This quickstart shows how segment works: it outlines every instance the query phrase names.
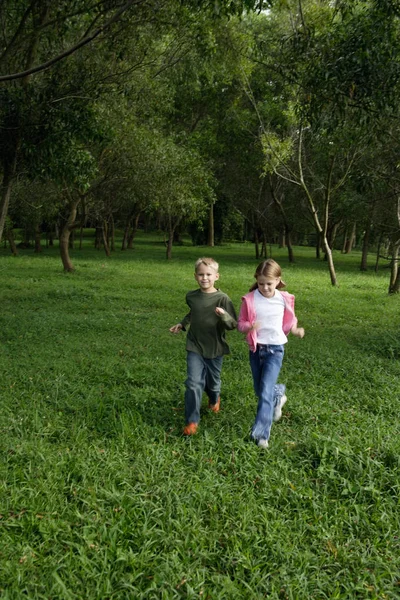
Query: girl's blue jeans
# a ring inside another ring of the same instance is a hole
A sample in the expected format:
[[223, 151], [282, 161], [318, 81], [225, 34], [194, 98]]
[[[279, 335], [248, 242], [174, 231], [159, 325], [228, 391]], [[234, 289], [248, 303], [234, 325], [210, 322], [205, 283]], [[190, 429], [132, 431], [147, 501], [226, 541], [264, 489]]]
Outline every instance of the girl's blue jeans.
[[185, 382], [186, 387], [185, 396], [185, 417], [186, 423], [198, 423], [200, 420], [200, 412], [203, 390], [209, 398], [211, 404], [215, 404], [220, 394], [221, 384], [221, 372], [223, 360], [223, 355], [212, 359], [208, 359], [194, 352], [187, 351], [187, 378]]
[[255, 352], [250, 352], [250, 362], [253, 378], [254, 388], [258, 401], [257, 413], [251, 433], [252, 438], [256, 440], [263, 439], [269, 440], [273, 417], [274, 409], [282, 394], [279, 389], [282, 386], [276, 386], [284, 355], [284, 345], [268, 345], [258, 344]]

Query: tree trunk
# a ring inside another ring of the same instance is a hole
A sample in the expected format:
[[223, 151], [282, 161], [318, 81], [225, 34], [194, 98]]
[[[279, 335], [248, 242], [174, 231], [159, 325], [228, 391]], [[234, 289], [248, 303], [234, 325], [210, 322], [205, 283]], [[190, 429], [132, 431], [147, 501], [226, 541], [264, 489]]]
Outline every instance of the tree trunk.
[[330, 275], [331, 283], [334, 286], [338, 285], [337, 284], [337, 277], [335, 271], [332, 252], [326, 239], [325, 237], [324, 242], [324, 249], [325, 255], [327, 258], [329, 271]]
[[169, 214], [168, 217], [168, 232], [169, 236], [166, 245], [166, 257], [168, 260], [172, 258], [172, 249], [175, 232], [180, 224], [181, 219], [180, 216], [174, 224], [172, 218]]
[[340, 221], [336, 223], [330, 228], [330, 229], [328, 237], [328, 242], [331, 249], [333, 249], [337, 233], [338, 229], [340, 225]]
[[169, 230], [169, 236], [166, 245], [166, 257], [169, 261], [172, 257], [172, 250], [173, 240], [174, 230], [175, 229], [171, 228]]
[[341, 252], [344, 254], [346, 249], [347, 244], [348, 232], [348, 225], [346, 224], [345, 230], [344, 232], [342, 248]]
[[18, 249], [17, 249], [13, 235], [12, 229], [8, 229], [6, 233], [6, 236], [9, 243], [11, 252], [12, 252], [13, 256], [18, 256]]
[[261, 258], [265, 258], [266, 259], [268, 258], [267, 243], [267, 238], [265, 232], [263, 232], [262, 239]]
[[125, 225], [122, 243], [121, 247], [121, 251], [125, 251], [127, 249], [128, 241], [128, 237], [131, 224], [131, 218], [130, 216]]
[[35, 239], [34, 252], [36, 253], [40, 253], [42, 252], [41, 241], [41, 236], [40, 227], [38, 224], [35, 228]]
[[388, 293], [391, 294], [399, 293], [400, 289], [400, 275], [399, 262], [400, 244], [400, 240], [393, 244], [392, 258], [391, 263], [391, 272]]
[[215, 205], [211, 204], [209, 212], [208, 229], [208, 237], [207, 246], [212, 247], [214, 247], [215, 242], [214, 237], [214, 206]]
[[285, 210], [283, 204], [283, 194], [281, 194], [279, 198], [271, 176], [269, 179], [269, 186], [272, 198], [278, 209], [281, 215], [283, 221], [284, 229], [284, 235], [283, 248], [286, 244], [288, 251], [288, 255], [290, 264], [295, 262], [293, 249], [291, 235], [291, 227], [287, 218]]
[[320, 246], [321, 248], [320, 240], [320, 233], [317, 228], [316, 235], [316, 258], [319, 259], [320, 259]]
[[259, 238], [257, 229], [255, 227], [254, 232], [254, 236], [255, 252], [255, 256], [257, 260], [260, 258], [259, 243]]
[[96, 226], [95, 231], [95, 249], [99, 250], [101, 246], [102, 242], [102, 228], [98, 226]]
[[379, 262], [381, 249], [383, 237], [383, 233], [381, 233], [379, 237], [379, 238], [376, 255], [375, 267], [374, 270], [376, 274], [378, 271]]
[[367, 222], [363, 239], [362, 251], [362, 255], [361, 259], [360, 268], [361, 271], [367, 271], [368, 266], [367, 265], [368, 254], [371, 229], [371, 219], [369, 218]]
[[286, 237], [285, 235], [288, 254], [288, 259], [291, 264], [295, 263], [294, 252], [292, 244], [291, 236], [291, 232], [287, 228], [285, 224], [286, 232]]
[[106, 220], [103, 221], [102, 232], [102, 236], [104, 248], [107, 257], [110, 257], [111, 255], [110, 249], [108, 241], [109, 237], [108, 236], [108, 225]]
[[131, 229], [128, 239], [128, 249], [133, 249], [133, 244], [138, 228], [139, 221], [141, 212], [140, 214], [140, 212], [135, 216], [134, 220], [134, 223]]
[[111, 227], [110, 238], [111, 242], [110, 247], [111, 247], [111, 251], [115, 251], [115, 224], [114, 219], [112, 213], [110, 218], [111, 220]]
[[351, 233], [346, 242], [345, 249], [344, 253], [347, 254], [351, 252], [354, 246], [355, 239], [356, 235], [356, 224], [354, 221]]
[[2, 239], [5, 226], [6, 217], [7, 217], [12, 187], [12, 183], [16, 172], [16, 167], [19, 144], [18, 139], [13, 150], [13, 155], [11, 159], [8, 156], [3, 162], [3, 179], [1, 188], [0, 207], [0, 243]]
[[74, 226], [76, 218], [77, 212], [77, 208], [80, 202], [80, 198], [70, 202], [69, 209], [69, 214], [66, 222], [60, 234], [60, 253], [64, 271], [69, 272], [73, 272], [74, 268], [69, 254], [69, 248], [70, 236]]

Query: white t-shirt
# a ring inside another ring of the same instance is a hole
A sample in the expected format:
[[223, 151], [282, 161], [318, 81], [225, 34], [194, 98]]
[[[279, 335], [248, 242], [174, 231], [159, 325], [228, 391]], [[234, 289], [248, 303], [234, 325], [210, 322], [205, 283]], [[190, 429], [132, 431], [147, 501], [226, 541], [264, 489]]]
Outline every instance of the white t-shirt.
[[281, 345], [287, 343], [287, 338], [282, 329], [285, 304], [282, 294], [276, 288], [275, 295], [271, 298], [266, 298], [256, 288], [254, 297], [256, 316], [256, 321], [259, 325], [257, 332], [257, 342], [261, 344]]

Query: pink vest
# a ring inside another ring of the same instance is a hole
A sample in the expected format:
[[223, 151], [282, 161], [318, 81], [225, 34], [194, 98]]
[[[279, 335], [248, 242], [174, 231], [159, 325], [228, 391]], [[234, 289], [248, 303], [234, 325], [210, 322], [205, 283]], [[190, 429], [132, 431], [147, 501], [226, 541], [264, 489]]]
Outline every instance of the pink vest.
[[[254, 297], [255, 290], [242, 297], [242, 304], [240, 310], [237, 327], [240, 332], [244, 333], [255, 323], [256, 315]], [[295, 296], [287, 292], [281, 291], [285, 304], [283, 319], [283, 324], [282, 329], [286, 336], [289, 333], [293, 327], [297, 325], [297, 319], [294, 310]], [[252, 352], [255, 352], [257, 347], [257, 332], [254, 330], [250, 330], [246, 336], [246, 340]]]

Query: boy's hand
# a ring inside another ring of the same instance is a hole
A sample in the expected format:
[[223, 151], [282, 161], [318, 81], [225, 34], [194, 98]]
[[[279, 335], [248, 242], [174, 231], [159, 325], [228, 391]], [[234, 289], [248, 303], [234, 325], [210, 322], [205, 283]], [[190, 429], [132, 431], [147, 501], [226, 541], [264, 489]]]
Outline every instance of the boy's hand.
[[296, 336], [300, 338], [303, 338], [305, 334], [305, 332], [304, 328], [300, 327], [300, 328], [295, 327], [291, 329], [291, 333], [292, 333]]
[[175, 334], [179, 333], [182, 329], [182, 326], [180, 322], [169, 329], [170, 332]]
[[224, 309], [220, 307], [216, 307], [215, 312], [218, 316], [221, 316], [225, 314], [225, 310]]

